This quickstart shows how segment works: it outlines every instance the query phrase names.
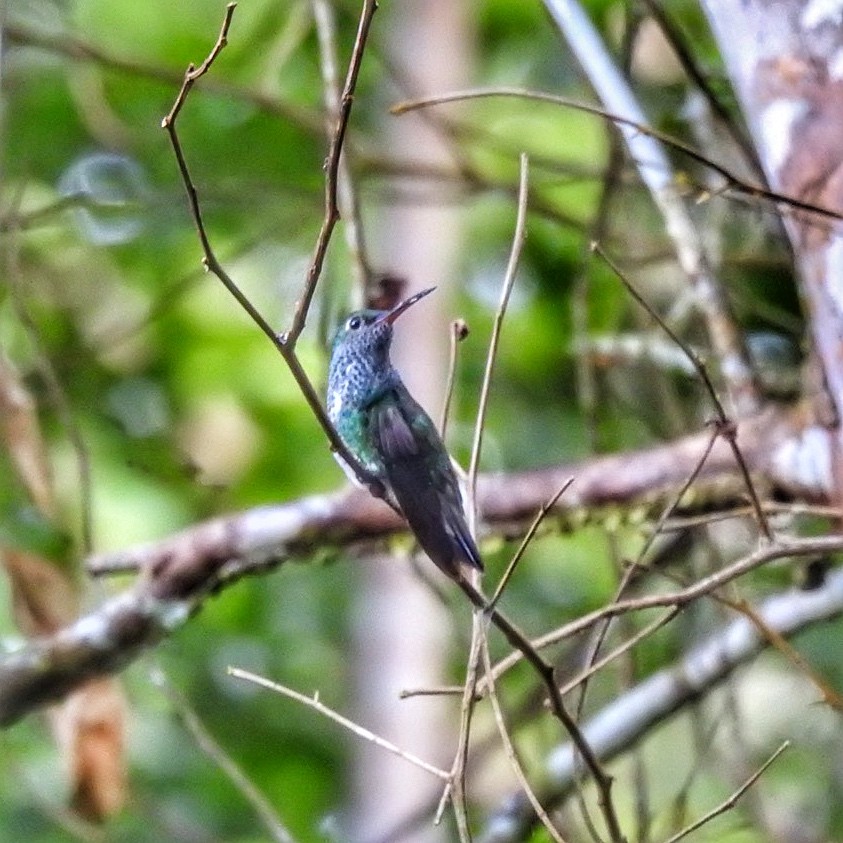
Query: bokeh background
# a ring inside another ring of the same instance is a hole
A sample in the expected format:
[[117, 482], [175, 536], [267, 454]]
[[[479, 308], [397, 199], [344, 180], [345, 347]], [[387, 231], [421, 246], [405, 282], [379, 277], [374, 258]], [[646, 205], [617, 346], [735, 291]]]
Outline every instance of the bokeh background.
[[[345, 481], [281, 357], [200, 262], [201, 253], [167, 135], [160, 128], [187, 65], [205, 57], [223, 20], [220, 1], [8, 0], [3, 4], [0, 247], [0, 346], [34, 400], [51, 467], [57, 507], [52, 519], [38, 513], [7, 460], [0, 483], [0, 527], [6, 543], [36, 552], [66, 571], [78, 571], [83, 556], [160, 538], [214, 515], [335, 490]], [[710, 409], [684, 362], [587, 246], [597, 236], [692, 343], [706, 344], [660, 219], [606, 121], [565, 108], [514, 99], [489, 99], [397, 118], [388, 111], [397, 100], [477, 85], [524, 86], [591, 100], [588, 87], [539, 2], [383, 2], [363, 62], [347, 147], [371, 268], [405, 278], [409, 287], [439, 286], [402, 324], [395, 353], [410, 385], [434, 414], [441, 408], [449, 351], [449, 321], [460, 315], [472, 330], [460, 349], [448, 442], [458, 460], [468, 458], [487, 345], [514, 229], [519, 152], [531, 155], [529, 234], [503, 332], [488, 413], [481, 470], [507, 472], [627, 450], [700, 429]], [[246, 667], [319, 699], [442, 766], [451, 764], [459, 705], [451, 698], [397, 699], [401, 689], [462, 682], [471, 616], [459, 595], [399, 538], [385, 546], [323, 551], [221, 592], [182, 630], [124, 672], [128, 803], [101, 826], [88, 825], [67, 811], [68, 781], [60, 751], [41, 717], [31, 717], [0, 734], [0, 840], [259, 841], [270, 837], [254, 809], [184, 724], [191, 713], [269, 801], [296, 840], [455, 840], [449, 814], [436, 831], [428, 826], [441, 784], [299, 705], [227, 677], [227, 665]], [[322, 219], [325, 139], [319, 49], [310, 1], [241, 0], [226, 48], [189, 98], [178, 127], [214, 247], [224, 265], [273, 327], [288, 327]], [[839, 718], [813, 703], [817, 692], [775, 653], [759, 660], [730, 685], [656, 731], [639, 755], [616, 766], [618, 805], [633, 839], [656, 840], [723, 798], [788, 735], [797, 741], [750, 798], [696, 839], [734, 841], [837, 839], [842, 834]], [[710, 196], [692, 207], [742, 328], [774, 355], [775, 393], [788, 398], [803, 347], [803, 327], [786, 246], [769, 207]], [[634, 557], [647, 531], [622, 508], [587, 515], [578, 529], [547, 529], [528, 551], [503, 605], [525, 630], [539, 633], [610, 601], [622, 558]], [[641, 5], [592, 0], [584, 6], [629, 75], [653, 125], [742, 168], [746, 164]], [[299, 350], [314, 383], [325, 384], [327, 339], [341, 314], [362, 297], [340, 222]], [[601, 672], [589, 692], [586, 713], [661, 666], [723, 620], [720, 608], [699, 606], [639, 645], [623, 668]], [[541, 781], [543, 760], [561, 737], [542, 709], [534, 678], [524, 670], [503, 683], [525, 765]], [[471, 774], [471, 812], [478, 822], [516, 787], [498, 745], [490, 710], [479, 709]], [[736, 108], [704, 19], [695, 3], [675, 2], [669, 9], [727, 109]], [[752, 529], [740, 521], [718, 541], [672, 541], [671, 559], [691, 576], [716, 562], [722, 547], [749, 547]], [[814, 665], [839, 681], [840, 629], [829, 625], [799, 640]], [[354, 39], [359, 5], [341, 0], [332, 5], [342, 72]], [[494, 535], [482, 544], [490, 579], [499, 577], [519, 538]], [[741, 592], [750, 598], [789, 585], [793, 572], [782, 566], [758, 574]], [[677, 156], [678, 172], [692, 199], [704, 194], [708, 172]], [[130, 580], [84, 583], [82, 605], [91, 608]], [[17, 647], [23, 633], [10, 610], [0, 612], [3, 647]], [[574, 669], [585, 645], [577, 641], [554, 654], [563, 670]], [[588, 839], [574, 807], [564, 821], [573, 839]], [[0, 577], [0, 605], [12, 606], [11, 587]], [[646, 776], [646, 810], [631, 783]], [[83, 527], [89, 506], [91, 548]]]

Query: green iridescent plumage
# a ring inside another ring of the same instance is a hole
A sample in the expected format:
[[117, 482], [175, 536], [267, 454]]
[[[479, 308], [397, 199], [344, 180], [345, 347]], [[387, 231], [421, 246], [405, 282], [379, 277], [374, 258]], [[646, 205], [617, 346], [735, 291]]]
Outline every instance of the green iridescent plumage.
[[482, 571], [482, 562], [467, 525], [458, 482], [450, 458], [433, 421], [409, 393], [389, 358], [393, 323], [406, 309], [432, 290], [424, 290], [388, 311], [364, 310], [351, 314], [339, 329], [333, 342], [328, 385], [328, 414], [344, 443], [361, 464], [382, 481], [392, 499], [402, 511], [419, 543], [435, 564], [449, 576], [458, 580], [463, 563]]

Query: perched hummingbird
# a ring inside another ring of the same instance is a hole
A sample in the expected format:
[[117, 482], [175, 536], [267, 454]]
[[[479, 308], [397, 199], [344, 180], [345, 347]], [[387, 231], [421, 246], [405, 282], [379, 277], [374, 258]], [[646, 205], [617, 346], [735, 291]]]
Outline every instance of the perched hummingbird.
[[448, 453], [433, 421], [409, 393], [389, 358], [394, 322], [411, 306], [436, 288], [428, 288], [404, 300], [389, 310], [364, 309], [350, 314], [339, 328], [333, 341], [327, 392], [328, 415], [344, 444], [363, 466], [383, 483], [390, 498], [400, 509], [423, 550], [446, 575], [458, 581], [462, 580], [461, 568], [464, 564], [482, 571], [483, 567], [478, 550], [467, 526], [459, 485]]

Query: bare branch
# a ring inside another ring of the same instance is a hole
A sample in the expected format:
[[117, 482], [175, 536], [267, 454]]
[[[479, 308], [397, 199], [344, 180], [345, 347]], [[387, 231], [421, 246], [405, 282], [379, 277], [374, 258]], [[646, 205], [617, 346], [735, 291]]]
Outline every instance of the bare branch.
[[554, 667], [544, 660], [527, 637], [495, 608], [490, 607], [486, 598], [464, 578], [456, 582], [475, 607], [483, 610], [509, 643], [533, 668], [542, 682], [547, 692], [551, 711], [564, 727], [595, 781], [598, 791], [598, 800], [611, 838], [614, 843], [622, 843], [623, 837], [611, 794], [612, 778], [606, 774], [599, 760], [563, 702], [556, 680]]
[[[698, 580], [685, 588], [666, 594], [656, 594], [618, 601], [597, 609], [531, 641], [531, 646], [539, 651], [590, 628], [599, 621], [631, 612], [660, 607], [683, 607], [703, 596], [711, 594], [721, 587], [762, 566], [779, 559], [800, 557], [835, 552], [843, 548], [843, 536], [839, 535], [780, 540], [773, 544], [768, 545]], [[514, 651], [495, 666], [496, 676], [512, 667], [522, 659], [523, 654]]]
[[547, 502], [543, 504], [539, 510], [516, 551], [510, 560], [504, 573], [500, 579], [489, 602], [491, 608], [497, 604], [523, 555], [537, 533], [540, 526], [557, 502], [572, 484], [575, 478], [573, 476], [566, 479], [559, 488]]
[[521, 253], [526, 237], [526, 224], [529, 178], [529, 164], [527, 156], [523, 152], [520, 158], [520, 172], [516, 224], [509, 258], [501, 291], [499, 304], [495, 316], [488, 350], [477, 414], [470, 464], [468, 472], [469, 498], [474, 506], [477, 474], [482, 446], [482, 439], [491, 382], [502, 326], [511, 292], [514, 284]]
[[294, 330], [284, 335], [277, 334], [227, 273], [216, 257], [205, 228], [197, 191], [191, 177], [176, 128], [177, 118], [194, 84], [209, 71], [214, 61], [225, 46], [236, 3], [228, 4], [218, 39], [200, 67], [189, 66], [185, 73], [181, 88], [170, 111], [160, 124], [168, 133], [187, 194], [191, 212], [203, 250], [203, 263], [223, 284], [281, 354], [311, 410], [325, 433], [334, 452], [338, 454], [373, 496], [384, 498], [385, 492], [382, 482], [366, 469], [347, 448], [332, 425], [310, 380], [295, 352], [296, 340], [303, 327], [309, 305], [338, 212], [336, 207], [338, 163], [351, 106], [353, 90], [369, 24], [376, 6], [373, 0], [366, 0], [345, 91], [339, 123], [331, 145], [326, 190], [328, 213], [321, 232], [314, 261], [309, 272], [305, 296], [299, 303], [294, 320]]
[[461, 843], [471, 843], [471, 835], [468, 824], [466, 776], [470, 736], [475, 704], [477, 697], [475, 691], [478, 679], [481, 651], [487, 635], [487, 621], [479, 607], [475, 607], [472, 619], [471, 643], [467, 660], [466, 677], [461, 693], [460, 720], [458, 743], [448, 782], [439, 801], [434, 819], [434, 824], [439, 824], [448, 801], [452, 803], [458, 832]]
[[282, 685], [240, 668], [228, 667], [228, 673], [233, 677], [244, 680], [294, 700], [316, 711], [356, 735], [404, 759], [437, 777], [446, 781], [450, 780], [450, 774], [404, 750], [336, 712], [321, 702], [316, 695], [309, 697]]
[[[95, 576], [113, 572], [166, 570], [173, 558], [190, 559], [195, 566], [210, 565], [209, 576], [220, 557], [228, 560], [232, 571], [245, 572], [273, 560], [308, 554], [317, 546], [336, 546], [383, 538], [406, 527], [401, 519], [363, 492], [308, 497], [284, 504], [270, 505], [207, 521], [165, 539], [92, 556], [85, 567]], [[478, 504], [481, 521], [490, 530], [499, 532], [531, 523], [537, 512], [573, 476], [576, 482], [548, 513], [558, 528], [570, 529], [600, 517], [601, 507], [624, 505], [657, 518], [707, 450], [711, 432], [704, 431], [650, 448], [522, 472], [482, 475], [478, 478]], [[772, 410], [758, 418], [738, 423], [742, 452], [752, 474], [765, 479], [775, 492], [819, 502], [826, 501], [830, 492], [830, 441], [826, 430], [807, 423], [801, 412]], [[745, 487], [728, 444], [718, 439], [696, 480], [694, 490], [678, 514], [733, 505], [739, 499]]]
[[[643, 740], [650, 731], [670, 716], [727, 678], [735, 669], [753, 658], [768, 645], [767, 639], [747, 617], [741, 617], [688, 653], [673, 666], [657, 672], [608, 704], [583, 726], [583, 734], [603, 762], [610, 760]], [[829, 574], [822, 588], [811, 591], [792, 590], [769, 598], [755, 610], [767, 626], [788, 637], [815, 624], [828, 621], [843, 614], [843, 569]], [[488, 819], [483, 834], [478, 838], [483, 843], [514, 843], [525, 839], [536, 822], [533, 808], [523, 795], [519, 793], [508, 798], [503, 808]], [[551, 791], [542, 801], [545, 806], [557, 805], [573, 792], [578, 771], [573, 743], [568, 743], [554, 750], [546, 762]]]
[[727, 415], [704, 365], [692, 348], [677, 335], [649, 304], [608, 256], [599, 244], [594, 244], [593, 248], [616, 275], [639, 304], [651, 315], [670, 338], [684, 353], [698, 374], [710, 397], [717, 416], [716, 421], [717, 431], [729, 444], [744, 479], [757, 522], [763, 536], [768, 541], [773, 541], [773, 535], [760, 503], [759, 498], [740, 449], [737, 444], [737, 430], [735, 425]]
[[720, 804], [700, 818], [669, 838], [665, 843], [676, 843], [720, 815], [733, 808], [739, 800], [790, 745], [790, 741], [785, 741], [779, 747], [767, 760], [764, 764], [749, 777], [739, 788]]
[[356, 84], [371, 23], [377, 8], [377, 0], [364, 0], [356, 37], [340, 101], [336, 124], [326, 161], [325, 214], [303, 292], [297, 304], [291, 328], [280, 338], [282, 344], [291, 354], [306, 322], [308, 312], [322, 268], [334, 227], [339, 217], [338, 198], [338, 178], [342, 149], [351, 112]]
[[[365, 293], [371, 273], [371, 269], [367, 257], [357, 192], [353, 181], [346, 151], [342, 149], [339, 158], [337, 170], [337, 188], [336, 193], [339, 217], [345, 221], [346, 242], [362, 297]], [[342, 95], [339, 84], [336, 28], [333, 9], [328, 0], [313, 0], [313, 8], [319, 42], [326, 111], [326, 132], [330, 139], [341, 117]]]
[[770, 645], [784, 655], [799, 672], [806, 676], [821, 694], [823, 703], [834, 709], [839, 713], [843, 713], [843, 696], [834, 689], [810, 664], [806, 658], [802, 656], [796, 648], [786, 640], [782, 634], [766, 625], [763, 620], [745, 600], [734, 604], [730, 602], [729, 605], [747, 616], [758, 628], [768, 641]]
[[564, 839], [549, 817], [530, 784], [519, 760], [513, 743], [508, 730], [494, 682], [488, 645], [484, 642], [483, 654], [486, 682], [496, 722], [506, 755], [521, 786], [523, 792], [529, 801], [543, 826], [556, 843], [565, 843]]
[[776, 205], [783, 205], [817, 218], [824, 218], [832, 222], [843, 220], [843, 211], [817, 204], [801, 198], [772, 190], [760, 185], [745, 181], [728, 168], [681, 140], [651, 127], [643, 120], [634, 119], [621, 114], [567, 97], [524, 88], [501, 86], [464, 90], [401, 102], [392, 106], [391, 112], [398, 115], [414, 110], [448, 103], [493, 97], [508, 97], [538, 101], [562, 106], [600, 117], [622, 127], [626, 127], [632, 132], [652, 139], [679, 152], [722, 177], [726, 183], [725, 188], [755, 199], [764, 200]]
[[[0, 659], [0, 725], [8, 725], [39, 706], [61, 697], [90, 676], [115, 672], [181, 626], [215, 592], [244, 576], [261, 573], [295, 556], [309, 555], [317, 547], [345, 545], [378, 539], [406, 527], [396, 514], [361, 490], [333, 495], [311, 497], [276, 506], [266, 506], [199, 524], [167, 539], [92, 558], [87, 567], [93, 572], [142, 570], [143, 575], [132, 589], [118, 595], [73, 624]], [[478, 478], [478, 510], [486, 523], [507, 529], [535, 516], [537, 509], [573, 474], [578, 481], [554, 507], [551, 516], [581, 525], [580, 512], [612, 501], [647, 504], [660, 511], [708, 444], [707, 432], [653, 449], [534, 471]], [[843, 536], [779, 541], [678, 592], [613, 603], [530, 643], [537, 649], [576, 633], [611, 615], [658, 606], [682, 605], [776, 558], [834, 551], [843, 547]], [[820, 499], [828, 492], [822, 474], [811, 482], [799, 460], [792, 468], [799, 476], [790, 477], [788, 454], [798, 454], [800, 448], [830, 447], [818, 428], [799, 429], [797, 416], [771, 414], [742, 424], [745, 435], [743, 452], [752, 470], [798, 483]], [[733, 501], [743, 487], [730, 449], [723, 442], [715, 446], [695, 486], [701, 500], [711, 503], [703, 488]], [[804, 454], [821, 461], [821, 452]], [[511, 664], [523, 657], [515, 652]]]

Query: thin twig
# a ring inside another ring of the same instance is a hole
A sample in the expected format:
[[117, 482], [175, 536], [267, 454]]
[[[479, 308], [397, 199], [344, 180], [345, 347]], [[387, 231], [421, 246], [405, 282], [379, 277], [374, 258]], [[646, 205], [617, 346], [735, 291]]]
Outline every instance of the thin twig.
[[[482, 438], [494, 364], [507, 305], [514, 282], [520, 254], [526, 235], [526, 219], [529, 169], [527, 156], [522, 154], [520, 160], [519, 194], [515, 229], [510, 256], [502, 287], [501, 297], [489, 343], [486, 366], [478, 407], [468, 477], [469, 526], [474, 533], [476, 522], [476, 481], [482, 445]], [[462, 707], [459, 743], [452, 773], [453, 800], [460, 839], [466, 843], [470, 840], [465, 807], [465, 773], [469, 734], [482, 646], [488, 619], [496, 613], [469, 581], [460, 579], [460, 583], [480, 597], [479, 603], [473, 601], [475, 609], [472, 626], [472, 640]], [[441, 813], [448, 790], [446, 787], [437, 816]]]
[[[622, 655], [630, 650], [643, 640], [648, 637], [674, 619], [680, 613], [680, 607], [672, 607], [664, 613], [598, 660], [593, 660], [589, 663], [588, 667], [560, 687], [560, 691], [564, 696], [585, 682], [593, 675]], [[495, 670], [499, 673], [499, 664]]]
[[526, 636], [495, 608], [491, 608], [483, 594], [465, 579], [459, 579], [457, 584], [475, 606], [487, 613], [492, 623], [501, 631], [508, 641], [532, 666], [545, 686], [553, 715], [561, 722], [584, 761], [596, 784], [599, 802], [613, 843], [622, 843], [623, 837], [611, 794], [612, 779], [605, 771], [575, 721], [566, 709], [557, 685], [553, 666], [542, 658]]
[[352, 108], [355, 89], [371, 23], [377, 8], [377, 0], [364, 0], [354, 44], [339, 105], [335, 129], [332, 136], [325, 166], [325, 214], [319, 234], [303, 292], [297, 304], [291, 327], [281, 338], [282, 344], [292, 352], [305, 325], [309, 309], [322, 269], [333, 230], [339, 218], [338, 197], [338, 177], [341, 155]]
[[[833, 552], [843, 548], [843, 538], [837, 535], [779, 540], [774, 544], [762, 546], [755, 551], [677, 591], [663, 594], [653, 594], [608, 604], [530, 641], [530, 647], [538, 651], [558, 643], [582, 632], [601, 620], [629, 612], [640, 611], [657, 607], [682, 607], [714, 591], [757, 568], [776, 560]], [[497, 676], [514, 666], [524, 657], [523, 652], [514, 652], [502, 659], [495, 667]]]
[[574, 481], [574, 476], [566, 479], [557, 491], [543, 504], [524, 536], [520, 545], [511, 559], [494, 592], [489, 602], [490, 608], [494, 608], [499, 601], [502, 594], [527, 548], [534, 538], [541, 524], [557, 502]]
[[559, 843], [567, 843], [551, 820], [534, 791], [529, 782], [518, 757], [507, 727], [495, 686], [487, 641], [483, 643], [483, 658], [486, 681], [495, 719], [504, 748], [505, 753], [524, 793], [532, 805], [541, 823], [553, 839]]
[[[173, 105], [161, 125], [168, 133], [187, 194], [192, 217], [203, 249], [203, 263], [224, 285], [254, 322], [270, 340], [282, 356], [311, 410], [328, 438], [331, 448], [350, 468], [358, 479], [375, 497], [386, 498], [383, 483], [363, 466], [344, 444], [328, 418], [313, 385], [295, 353], [295, 340], [303, 327], [306, 313], [300, 300], [293, 326], [299, 324], [298, 333], [280, 334], [276, 333], [224, 269], [216, 257], [207, 234], [196, 188], [192, 180], [176, 129], [177, 118], [192, 88], [199, 79], [209, 71], [214, 61], [225, 46], [236, 3], [229, 3], [219, 35], [209, 54], [199, 67], [189, 66]], [[327, 178], [331, 182], [326, 189], [326, 203], [336, 211], [336, 183], [338, 160], [351, 105], [351, 93], [353, 89], [371, 16], [374, 12], [374, 2], [365, 3], [352, 60], [357, 62], [353, 73], [350, 67], [343, 98], [343, 106], [337, 132], [332, 141]], [[309, 305], [335, 220], [324, 223], [313, 265], [310, 270], [306, 297]]]
[[444, 789], [435, 814], [434, 823], [439, 824], [448, 800], [452, 802], [457, 828], [461, 843], [470, 843], [471, 835], [468, 823], [466, 788], [466, 774], [471, 726], [475, 703], [477, 698], [475, 691], [478, 679], [480, 655], [486, 636], [486, 621], [481, 611], [477, 610], [472, 614], [472, 634], [466, 673], [466, 678], [462, 691], [458, 744], [448, 781]]
[[451, 321], [449, 362], [445, 392], [445, 398], [440, 419], [440, 433], [444, 441], [450, 414], [450, 410], [455, 387], [459, 352], [459, 344], [468, 336], [469, 330], [467, 325], [463, 319], [459, 318]]
[[423, 760], [348, 719], [319, 701], [318, 696], [309, 697], [287, 687], [240, 668], [231, 666], [226, 670], [229, 675], [252, 683], [292, 699], [314, 710], [337, 723], [354, 734], [398, 756], [420, 768], [445, 781], [450, 779], [449, 773]]
[[594, 243], [592, 248], [619, 279], [633, 297], [638, 302], [685, 354], [697, 373], [710, 397], [717, 417], [715, 421], [718, 434], [724, 438], [731, 448], [747, 489], [757, 522], [763, 536], [768, 542], [772, 542], [774, 537], [751, 478], [745, 461], [737, 443], [737, 426], [726, 414], [705, 366], [691, 346], [678, 336], [639, 292], [598, 243]]
[[[343, 219], [347, 246], [361, 295], [364, 296], [372, 272], [366, 254], [364, 233], [361, 222], [358, 197], [352, 177], [346, 149], [341, 149], [337, 172], [337, 198], [339, 217]], [[333, 8], [329, 0], [312, 0], [320, 51], [320, 61], [323, 79], [327, 135], [329, 139], [340, 121], [342, 99], [339, 84], [336, 23]]]
[[[664, 509], [634, 561], [625, 569], [611, 602], [618, 602], [624, 595], [629, 584], [640, 569], [646, 554], [659, 534], [664, 523], [677, 506], [700, 473], [718, 438], [718, 430], [713, 429], [706, 448], [686, 480], [670, 502]], [[595, 664], [600, 650], [611, 625], [612, 619], [607, 617], [599, 626], [586, 662], [588, 668]], [[577, 717], [580, 718], [585, 702], [588, 684], [586, 676], [581, 688], [577, 709]]]
[[526, 223], [529, 177], [529, 163], [527, 155], [522, 153], [520, 157], [519, 184], [516, 223], [509, 259], [502, 286], [499, 304], [495, 317], [488, 350], [484, 375], [478, 407], [474, 438], [468, 474], [469, 497], [474, 511], [474, 503], [477, 475], [482, 445], [482, 440], [491, 383], [503, 321], [515, 278], [521, 253], [526, 237]]
[[211, 735], [187, 700], [172, 684], [164, 672], [156, 669], [153, 680], [162, 690], [171, 704], [176, 715], [201, 749], [225, 775], [253, 808], [276, 843], [293, 843], [294, 839], [267, 798], [248, 777], [239, 766]]
[[[699, 515], [682, 517], [678, 516], [669, 518], [662, 527], [662, 532], [679, 531], [732, 519], [743, 518], [753, 515], [753, 508], [749, 505], [745, 505]], [[815, 504], [763, 501], [762, 506], [765, 513], [769, 516], [787, 515], [793, 517], [808, 516], [829, 519], [840, 519], [843, 515], [841, 507]]]
[[452, 685], [450, 686], [434, 686], [419, 688], [410, 688], [404, 689], [399, 692], [399, 699], [406, 699], [419, 696], [457, 696], [463, 694], [465, 685]]
[[[681, 607], [672, 607], [667, 611], [584, 670], [560, 687], [560, 693], [565, 696], [588, 678], [634, 647], [644, 639], [671, 621], [681, 611]], [[402, 690], [399, 696], [403, 699], [419, 696], [456, 696], [462, 694], [464, 690], [463, 686], [443, 686]], [[488, 680], [485, 676], [477, 683], [476, 694], [476, 702], [488, 693]], [[492, 676], [495, 680], [504, 672], [505, 662], [498, 662], [492, 669]]]
[[728, 605], [748, 617], [751, 621], [773, 647], [783, 654], [796, 668], [799, 672], [803, 673], [820, 692], [824, 703], [839, 713], [843, 713], [843, 696], [834, 689], [809, 663], [785, 637], [765, 623], [756, 610], [743, 599], [736, 602], [727, 601]]
[[774, 204], [781, 204], [835, 221], [843, 221], [843, 212], [838, 211], [771, 190], [761, 185], [750, 183], [736, 175], [726, 166], [717, 162], [695, 148], [679, 139], [654, 129], [643, 122], [628, 118], [599, 107], [562, 96], [523, 88], [502, 86], [459, 91], [395, 103], [389, 112], [399, 115], [415, 110], [448, 103], [495, 97], [507, 97], [533, 100], [559, 105], [600, 117], [618, 125], [627, 127], [672, 148], [721, 176], [732, 190], [754, 198], [768, 201]]
[[725, 800], [702, 817], [679, 832], [670, 837], [665, 843], [676, 843], [720, 815], [733, 808], [739, 800], [790, 745], [790, 741], [784, 741], [763, 765], [754, 773], [733, 793]]

